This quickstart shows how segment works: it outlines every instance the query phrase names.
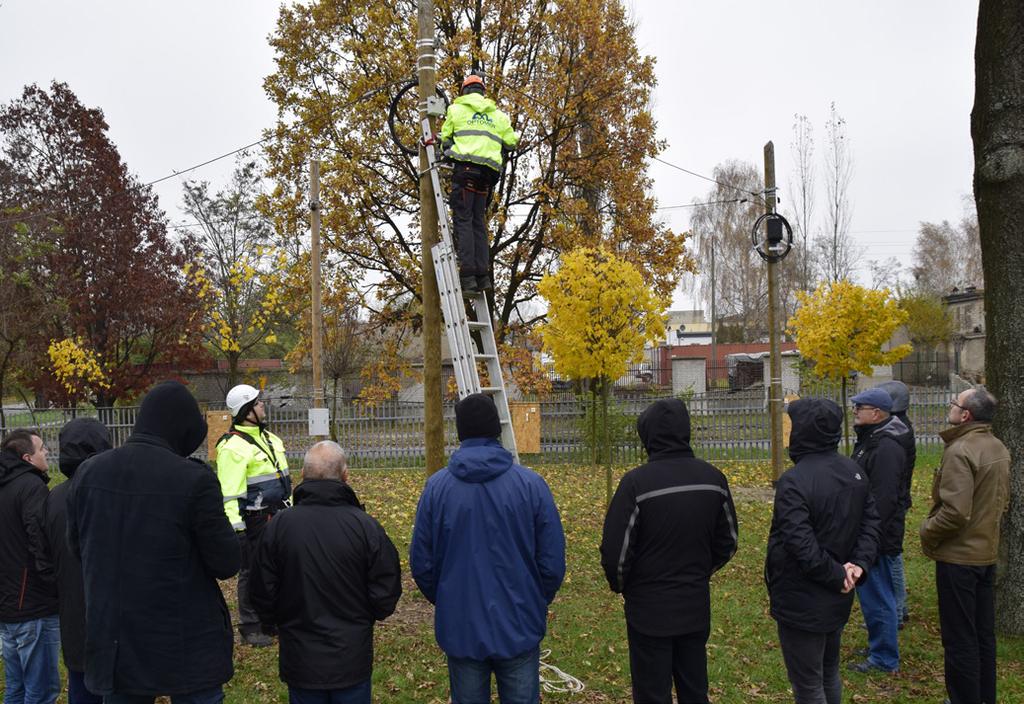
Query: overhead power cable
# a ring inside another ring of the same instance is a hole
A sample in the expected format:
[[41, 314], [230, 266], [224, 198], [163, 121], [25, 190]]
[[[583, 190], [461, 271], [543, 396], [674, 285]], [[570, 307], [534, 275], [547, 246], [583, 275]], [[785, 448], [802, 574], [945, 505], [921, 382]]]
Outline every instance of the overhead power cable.
[[[763, 194], [758, 192], [739, 187], [679, 166], [659, 157], [653, 157], [654, 160], [685, 173], [752, 196], [763, 200]], [[520, 89], [508, 84], [501, 83], [499, 84], [514, 93], [519, 94], [535, 104], [552, 112], [557, 112], [557, 109], [549, 104]], [[491, 78], [485, 75], [485, 79]], [[678, 206], [681, 207], [690, 207], [688, 206]]]
[[[153, 180], [144, 185], [151, 186], [203, 167], [265, 143], [277, 136], [273, 133], [251, 143], [202, 162], [182, 170], [172, 170], [172, 174]], [[385, 83], [367, 91], [355, 98], [331, 110], [331, 117], [337, 112], [351, 107], [395, 85], [403, 84], [406, 79], [402, 79]], [[296, 127], [308, 125], [321, 117], [317, 115], [301, 120], [296, 124], [285, 128], [285, 132], [292, 132]]]
[[666, 206], [660, 206], [655, 210], [669, 210], [696, 207], [708, 205], [740, 203], [750, 202], [748, 198], [737, 198], [735, 199], [730, 199], [710, 201]]

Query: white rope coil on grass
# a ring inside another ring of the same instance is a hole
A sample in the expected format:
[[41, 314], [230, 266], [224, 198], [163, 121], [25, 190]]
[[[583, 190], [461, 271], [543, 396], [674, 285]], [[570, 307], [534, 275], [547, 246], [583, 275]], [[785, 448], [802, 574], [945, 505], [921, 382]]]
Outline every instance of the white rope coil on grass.
[[550, 657], [551, 649], [545, 649], [540, 654], [540, 680], [542, 691], [549, 693], [579, 693], [584, 691], [585, 686], [580, 680], [552, 665], [545, 663], [544, 659]]

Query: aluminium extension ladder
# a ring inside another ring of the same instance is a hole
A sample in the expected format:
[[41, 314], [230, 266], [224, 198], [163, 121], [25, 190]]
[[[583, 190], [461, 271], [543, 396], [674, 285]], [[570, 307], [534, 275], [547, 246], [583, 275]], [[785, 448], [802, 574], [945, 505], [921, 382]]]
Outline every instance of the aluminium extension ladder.
[[[508, 400], [486, 297], [483, 291], [464, 294], [461, 287], [456, 253], [454, 249], [450, 220], [441, 185], [436, 154], [436, 145], [429, 118], [423, 118], [421, 126], [438, 218], [440, 241], [431, 249], [447, 336], [460, 400], [473, 393], [483, 393], [492, 397], [497, 408], [501, 427], [501, 443], [519, 462]], [[482, 386], [478, 369], [478, 362], [483, 362], [486, 368], [489, 386]], [[478, 350], [472, 332], [477, 332], [483, 348]], [[471, 319], [464, 298], [468, 301], [473, 314]]]

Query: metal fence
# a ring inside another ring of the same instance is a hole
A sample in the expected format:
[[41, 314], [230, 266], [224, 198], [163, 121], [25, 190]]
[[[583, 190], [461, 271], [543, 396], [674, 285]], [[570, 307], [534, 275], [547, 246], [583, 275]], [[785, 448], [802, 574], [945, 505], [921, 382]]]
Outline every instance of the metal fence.
[[[338, 399], [332, 421], [333, 435], [349, 454], [351, 467], [379, 469], [423, 467], [423, 403], [392, 401], [370, 407], [353, 399]], [[684, 396], [690, 410], [693, 446], [698, 455], [713, 461], [768, 459], [770, 426], [764, 389], [735, 392], [719, 391]], [[602, 411], [593, 412], [591, 396], [564, 396], [539, 402], [541, 420], [540, 435], [541, 453], [522, 457], [526, 463], [590, 462], [595, 423], [601, 439]], [[95, 416], [109, 427], [115, 447], [127, 441], [139, 410], [135, 407], [36, 410], [24, 408], [5, 408], [1, 432], [18, 427], [37, 428], [50, 450], [55, 464], [59, 453], [58, 434], [61, 427], [74, 417]], [[637, 417], [646, 407], [665, 394], [653, 393], [619, 396], [610, 400], [608, 416], [608, 435], [612, 462], [622, 464], [639, 463], [645, 455], [635, 431]], [[268, 406], [268, 420], [272, 431], [280, 435], [294, 464], [312, 443], [308, 433], [308, 403], [292, 398], [284, 405], [272, 399]], [[929, 387], [912, 388], [909, 415], [914, 424], [919, 445], [939, 444], [938, 432], [944, 427], [951, 391]], [[454, 403], [443, 404], [446, 450], [453, 451], [458, 445], [454, 420]], [[841, 402], [839, 387], [826, 385], [805, 393]], [[195, 455], [206, 458], [205, 443]]]

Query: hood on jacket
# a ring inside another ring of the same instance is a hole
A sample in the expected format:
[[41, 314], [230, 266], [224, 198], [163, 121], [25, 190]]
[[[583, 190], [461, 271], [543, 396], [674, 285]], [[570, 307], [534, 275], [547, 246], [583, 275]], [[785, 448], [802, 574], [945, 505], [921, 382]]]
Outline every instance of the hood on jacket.
[[690, 444], [691, 429], [689, 413], [685, 403], [679, 399], [659, 399], [642, 412], [637, 421], [637, 431], [650, 459], [658, 455], [686, 453], [693, 454]]
[[910, 396], [908, 387], [903, 382], [895, 380], [880, 383], [878, 387], [887, 392], [892, 399], [892, 403], [891, 414], [897, 415], [906, 413], [909, 407]]
[[207, 433], [207, 424], [195, 399], [182, 383], [174, 381], [168, 381], [155, 385], [144, 398], [132, 433], [153, 436], [164, 440], [174, 452], [183, 457], [189, 456], [200, 446]]
[[909, 428], [900, 418], [895, 415], [891, 415], [888, 419], [875, 424], [855, 426], [855, 430], [859, 443], [872, 440], [876, 441], [885, 435], [891, 436], [899, 442], [900, 436], [909, 433]]
[[2, 450], [0, 453], [0, 485], [6, 484], [18, 477], [26, 473], [35, 472], [46, 483], [47, 477], [35, 467], [22, 459], [11, 450]]
[[497, 110], [496, 103], [491, 99], [480, 93], [467, 93], [456, 98], [454, 102], [471, 108], [474, 112], [487, 113], [493, 112]]
[[842, 436], [843, 413], [839, 405], [829, 399], [813, 398], [806, 398], [796, 400], [788, 404], [788, 413], [792, 422], [789, 449], [790, 458], [795, 462], [805, 455], [836, 451]]
[[497, 439], [489, 438], [473, 438], [462, 441], [459, 449], [451, 455], [447, 468], [454, 476], [463, 481], [474, 483], [484, 483], [506, 472], [513, 465], [513, 456], [500, 443]]
[[70, 480], [81, 463], [88, 458], [112, 447], [108, 428], [95, 418], [75, 418], [62, 427], [59, 434], [59, 470]]

